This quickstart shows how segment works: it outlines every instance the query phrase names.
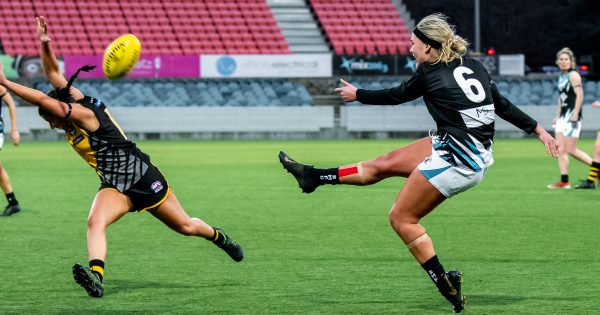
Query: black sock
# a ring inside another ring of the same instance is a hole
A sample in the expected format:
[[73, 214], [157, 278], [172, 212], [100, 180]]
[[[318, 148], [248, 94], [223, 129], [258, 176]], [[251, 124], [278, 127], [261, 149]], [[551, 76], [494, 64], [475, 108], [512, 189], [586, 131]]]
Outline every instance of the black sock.
[[427, 273], [438, 289], [442, 292], [448, 292], [448, 285], [446, 281], [442, 281], [445, 273], [445, 271], [438, 258], [437, 255], [435, 255], [427, 261], [421, 265], [422, 267]]
[[15, 196], [14, 192], [12, 192], [7, 194], [6, 193], [6, 198], [10, 206], [19, 204]]
[[89, 261], [89, 266], [91, 271], [99, 276], [100, 281], [103, 282], [104, 270], [105, 263], [101, 260], [96, 259]]
[[561, 174], [561, 182], [565, 183], [568, 182], [569, 182], [569, 175]]
[[311, 168], [309, 171], [308, 176], [314, 181], [320, 184], [333, 184], [331, 185], [339, 184], [338, 168], [321, 169], [315, 168]]
[[216, 229], [214, 229], [214, 236], [210, 239], [214, 244], [218, 245], [222, 245], [225, 240], [226, 237], [224, 236], [222, 232], [221, 232]]

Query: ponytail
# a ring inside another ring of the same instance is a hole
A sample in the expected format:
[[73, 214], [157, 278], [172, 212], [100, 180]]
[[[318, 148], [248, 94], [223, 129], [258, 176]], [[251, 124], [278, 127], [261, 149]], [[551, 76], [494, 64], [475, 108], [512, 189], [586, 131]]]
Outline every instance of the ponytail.
[[415, 27], [427, 37], [441, 44], [441, 48], [439, 48], [439, 57], [434, 63], [442, 61], [446, 63], [450, 62], [456, 59], [461, 59], [464, 54], [466, 54], [468, 46], [468, 42], [460, 36], [455, 34], [455, 25], [450, 25], [447, 21], [447, 16], [440, 13], [435, 13], [425, 17]]
[[74, 75], [71, 76], [66, 87], [60, 88], [56, 88], [50, 91], [47, 95], [53, 98], [64, 102], [69, 103], [73, 102], [74, 100], [71, 95], [70, 90], [73, 83], [81, 71], [88, 72], [94, 69], [97, 66], [90, 65], [86, 65], [81, 67], [76, 71]]

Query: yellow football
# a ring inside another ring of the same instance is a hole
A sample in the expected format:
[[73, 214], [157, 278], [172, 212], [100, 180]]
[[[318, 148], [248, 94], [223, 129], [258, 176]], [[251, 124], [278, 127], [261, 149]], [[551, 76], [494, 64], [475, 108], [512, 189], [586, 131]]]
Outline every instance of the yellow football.
[[115, 80], [122, 77], [131, 71], [140, 57], [141, 48], [141, 44], [138, 38], [132, 34], [125, 34], [112, 41], [105, 50], [103, 58], [103, 72], [108, 79]]

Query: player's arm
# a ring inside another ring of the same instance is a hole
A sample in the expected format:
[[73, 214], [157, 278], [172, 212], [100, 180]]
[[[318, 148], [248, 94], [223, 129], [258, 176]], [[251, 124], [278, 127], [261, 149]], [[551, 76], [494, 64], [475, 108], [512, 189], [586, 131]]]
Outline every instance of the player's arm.
[[12, 141], [14, 145], [18, 145], [20, 141], [20, 133], [18, 132], [16, 116], [16, 109], [14, 101], [12, 97], [3, 86], [0, 86], [0, 95], [2, 95], [2, 99], [7, 105], [9, 111], [9, 115], [11, 123], [11, 135]]
[[[58, 62], [51, 45], [51, 39], [48, 34], [48, 29], [44, 16], [37, 17], [37, 31], [40, 42], [41, 58], [45, 75], [54, 88], [59, 88], [66, 87], [68, 82], [60, 70]], [[71, 94], [74, 99], [80, 99], [85, 96], [77, 89], [71, 86]]]
[[98, 129], [100, 125], [98, 120], [93, 112], [89, 109], [77, 103], [65, 103], [50, 97], [39, 91], [13, 82], [7, 79], [3, 72], [2, 66], [0, 63], [0, 85], [1, 85], [22, 99], [34, 105], [42, 108], [46, 111], [55, 116], [74, 122], [88, 131], [94, 131]]
[[422, 96], [425, 89], [424, 79], [421, 72], [417, 71], [415, 75], [408, 80], [404, 82], [399, 86], [388, 89], [373, 90], [359, 89], [342, 79], [340, 80], [343, 86], [334, 90], [340, 95], [345, 102], [349, 102], [357, 100], [363, 104], [380, 105], [396, 105], [410, 101]]
[[571, 120], [573, 122], [579, 121], [579, 119], [584, 100], [584, 94], [582, 86], [582, 82], [580, 74], [575, 71], [571, 71], [569, 75], [569, 80], [574, 92], [576, 96], [575, 99], [575, 106]]
[[359, 89], [356, 91], [357, 100], [363, 104], [382, 105], [396, 105], [411, 101], [423, 95], [425, 88], [425, 80], [422, 71], [417, 70], [417, 72], [409, 79], [398, 86], [388, 89], [373, 90]]
[[495, 83], [492, 81], [490, 84], [490, 88], [492, 95], [495, 109], [495, 113], [500, 117], [519, 128], [528, 133], [532, 133], [536, 127], [538, 123], [532, 118], [517, 107], [500, 93]]

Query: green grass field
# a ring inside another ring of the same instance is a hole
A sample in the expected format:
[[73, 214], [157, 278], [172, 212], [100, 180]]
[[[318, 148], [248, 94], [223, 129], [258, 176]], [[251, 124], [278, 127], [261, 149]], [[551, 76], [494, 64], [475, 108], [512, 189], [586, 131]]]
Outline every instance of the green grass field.
[[[25, 143], [16, 148], [7, 144], [0, 154], [24, 211], [14, 216], [0, 219], [0, 314], [126, 314], [131, 313], [214, 314], [449, 314], [451, 309], [390, 227], [386, 216], [404, 179], [392, 178], [369, 187], [323, 186], [311, 195], [301, 194], [293, 178], [278, 164], [277, 153], [281, 148], [299, 161], [329, 167], [373, 158], [408, 143], [404, 140], [387, 141], [189, 142], [139, 142], [140, 146], [164, 172], [188, 214], [222, 227], [244, 247], [246, 256], [242, 263], [234, 263], [222, 251], [203, 239], [179, 236], [148, 214], [129, 214], [109, 228], [105, 297], [93, 300], [72, 280], [71, 267], [75, 262], [87, 263], [86, 240], [86, 216], [99, 183], [93, 171], [64, 143]], [[549, 191], [544, 186], [558, 179], [557, 161], [547, 156], [538, 140], [500, 140], [494, 145], [496, 162], [482, 184], [445, 202], [421, 222], [427, 228], [445, 269], [458, 268], [464, 273], [464, 292], [467, 298], [466, 314], [589, 314], [598, 312], [600, 296], [598, 234], [600, 191]], [[587, 167], [573, 161], [571, 171], [573, 181], [586, 177]], [[580, 141], [580, 147], [591, 153], [592, 140]]]

